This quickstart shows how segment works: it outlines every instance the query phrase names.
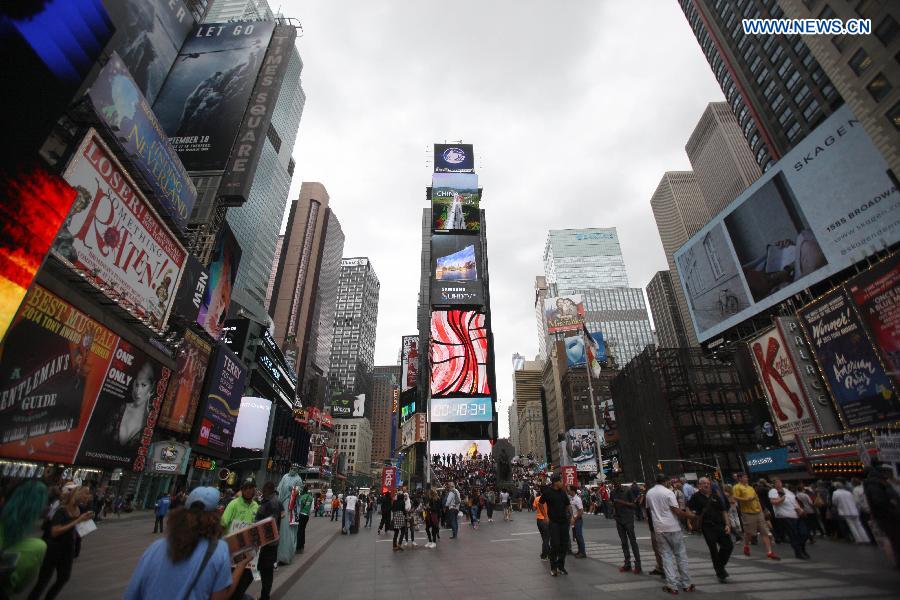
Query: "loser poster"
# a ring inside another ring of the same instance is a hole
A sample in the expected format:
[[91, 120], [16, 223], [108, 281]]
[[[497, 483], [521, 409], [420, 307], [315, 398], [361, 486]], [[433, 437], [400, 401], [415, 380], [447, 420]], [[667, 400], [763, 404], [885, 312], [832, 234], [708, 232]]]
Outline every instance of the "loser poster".
[[861, 316], [867, 327], [876, 345], [880, 350], [886, 366], [895, 384], [895, 389], [900, 387], [900, 262], [896, 253], [890, 257], [850, 280], [847, 285]]
[[900, 404], [895, 390], [865, 332], [862, 324], [848, 297], [842, 288], [838, 288], [798, 311], [798, 317], [836, 403], [846, 428], [864, 427], [900, 419]]
[[79, 464], [128, 469], [138, 472], [143, 471], [147, 454], [165, 390], [170, 377], [170, 370], [157, 362], [126, 340], [121, 339], [116, 347], [112, 361], [104, 379], [90, 421], [84, 434], [77, 458]]
[[95, 131], [91, 128], [85, 137], [63, 176], [77, 191], [75, 201], [54, 242], [53, 251], [58, 258], [85, 276], [87, 280], [122, 307], [157, 332], [164, 332], [186, 258], [186, 251], [165, 225]]
[[0, 348], [0, 457], [73, 464], [81, 438], [118, 343], [118, 336], [43, 287], [36, 285], [26, 296], [10, 327], [5, 343]]

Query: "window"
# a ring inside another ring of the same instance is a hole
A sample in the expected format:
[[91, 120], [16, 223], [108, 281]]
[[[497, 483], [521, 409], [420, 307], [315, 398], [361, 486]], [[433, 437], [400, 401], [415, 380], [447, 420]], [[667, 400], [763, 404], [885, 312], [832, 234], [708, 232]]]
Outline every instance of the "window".
[[874, 33], [877, 38], [886, 46], [890, 44], [896, 37], [900, 28], [896, 20], [891, 15], [887, 15], [875, 28]]
[[802, 102], [810, 95], [810, 90], [808, 86], [804, 85], [798, 92], [794, 97], [794, 102], [798, 105], [802, 104]]
[[771, 53], [770, 58], [773, 65], [780, 59], [784, 52], [784, 47], [781, 45], [776, 46], [774, 52]]
[[763, 82], [768, 78], [769, 72], [768, 68], [763, 68], [762, 70], [757, 77], [757, 83], [762, 86]]
[[875, 101], [879, 102], [887, 96], [892, 91], [892, 86], [882, 73], [880, 73], [865, 87]]
[[766, 149], [767, 148], [763, 145], [759, 150], [756, 155], [756, 160], [758, 164], [763, 164], [763, 160], [764, 161], [767, 154]]
[[832, 37], [832, 43], [838, 51], [838, 52], [842, 53], [846, 46], [849, 38], [845, 35], [837, 35]]
[[877, 7], [873, 6], [875, 2], [872, 0], [861, 0], [856, 3], [855, 10], [858, 15], [863, 18], [871, 18], [873, 13]]
[[784, 96], [780, 93], [772, 102], [771, 107], [773, 111], [777, 111], [780, 108], [784, 101]]
[[703, 241], [703, 246], [709, 262], [714, 278], [717, 279], [721, 278], [725, 274], [718, 256], [718, 252], [708, 234], [707, 234]]
[[817, 1], [818, 0], [803, 0], [803, 3], [807, 10], [812, 11]]
[[790, 127], [787, 131], [786, 135], [791, 142], [795, 142], [800, 132], [800, 125], [795, 121]]
[[872, 57], [867, 54], [861, 47], [850, 59], [847, 63], [852, 71], [858, 75], [856, 76], [862, 75], [868, 68], [872, 66]]
[[819, 109], [819, 104], [817, 100], [813, 98], [807, 107], [803, 111], [804, 118], [808, 121], [811, 121], [813, 117]]
[[761, 63], [761, 58], [758, 54], [753, 60], [750, 65], [749, 67], [751, 71], [752, 71], [755, 75]]
[[763, 94], [767, 99], [771, 100], [771, 96], [775, 88], [775, 83], [774, 81], [770, 81], [766, 87], [763, 93]]
[[799, 73], [795, 70], [786, 83], [787, 90], [792, 90], [799, 80]]
[[791, 66], [791, 62], [789, 57], [785, 57], [784, 61], [782, 63], [779, 67], [777, 72], [779, 78], [783, 79], [786, 73]]
[[793, 111], [788, 105], [784, 110], [778, 117], [778, 121], [783, 125], [793, 116]]
[[885, 115], [888, 119], [899, 132], [900, 130], [900, 102], [897, 102]]

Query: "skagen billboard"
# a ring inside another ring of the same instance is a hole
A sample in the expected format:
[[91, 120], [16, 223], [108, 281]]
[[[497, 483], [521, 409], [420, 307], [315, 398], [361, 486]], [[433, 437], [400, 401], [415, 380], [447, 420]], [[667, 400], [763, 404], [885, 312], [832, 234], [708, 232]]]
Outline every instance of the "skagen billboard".
[[857, 262], [874, 251], [900, 241], [900, 195], [886, 173], [887, 165], [847, 106], [833, 114], [675, 253], [675, 260], [699, 341], [704, 341]]

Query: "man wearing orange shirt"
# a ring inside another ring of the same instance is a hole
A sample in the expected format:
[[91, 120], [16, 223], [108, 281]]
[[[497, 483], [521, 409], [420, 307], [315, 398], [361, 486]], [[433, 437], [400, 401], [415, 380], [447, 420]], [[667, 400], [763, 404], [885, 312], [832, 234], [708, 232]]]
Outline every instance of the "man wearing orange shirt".
[[543, 560], [549, 560], [549, 540], [548, 517], [546, 505], [541, 504], [540, 499], [541, 499], [540, 493], [533, 502], [533, 507], [536, 512], [536, 518], [537, 526], [541, 536], [542, 542], [542, 548], [540, 558]]

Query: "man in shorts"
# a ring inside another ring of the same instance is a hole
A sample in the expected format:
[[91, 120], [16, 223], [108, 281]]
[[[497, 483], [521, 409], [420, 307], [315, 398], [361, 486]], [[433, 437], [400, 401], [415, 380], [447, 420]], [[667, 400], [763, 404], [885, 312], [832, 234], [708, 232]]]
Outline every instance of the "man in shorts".
[[738, 478], [738, 483], [733, 486], [733, 496], [738, 500], [744, 534], [743, 554], [750, 556], [750, 541], [753, 535], [759, 535], [766, 549], [766, 557], [772, 560], [781, 560], [773, 551], [765, 518], [760, 501], [755, 488], [749, 485], [749, 476], [745, 473], [739, 473]]

